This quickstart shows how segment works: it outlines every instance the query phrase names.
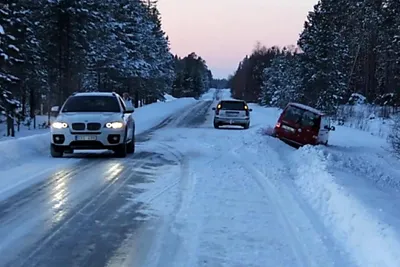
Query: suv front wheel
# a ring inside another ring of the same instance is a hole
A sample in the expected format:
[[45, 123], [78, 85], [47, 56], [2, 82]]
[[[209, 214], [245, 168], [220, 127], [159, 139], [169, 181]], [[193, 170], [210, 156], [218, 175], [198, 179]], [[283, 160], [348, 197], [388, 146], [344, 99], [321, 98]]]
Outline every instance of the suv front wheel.
[[50, 151], [51, 156], [54, 158], [59, 158], [63, 157], [64, 151], [59, 148], [55, 145], [53, 144], [51, 144]]
[[134, 143], [134, 138], [132, 138], [132, 141], [128, 143], [126, 142], [127, 140], [127, 130], [125, 133], [125, 142], [121, 144], [118, 145], [114, 150], [115, 156], [119, 158], [124, 158], [126, 157], [128, 153], [133, 153], [134, 149], [135, 141]]
[[119, 145], [114, 149], [115, 156], [119, 158], [125, 158], [127, 155], [127, 145], [128, 144], [124, 143]]
[[135, 135], [134, 132], [131, 140], [126, 146], [127, 146], [127, 153], [129, 154], [133, 154], [135, 151]]

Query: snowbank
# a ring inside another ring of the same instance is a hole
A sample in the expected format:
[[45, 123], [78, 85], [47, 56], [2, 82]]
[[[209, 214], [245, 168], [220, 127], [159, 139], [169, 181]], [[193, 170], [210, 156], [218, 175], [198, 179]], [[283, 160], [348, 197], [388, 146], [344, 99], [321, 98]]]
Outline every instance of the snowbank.
[[[17, 131], [17, 126], [15, 126], [16, 134], [15, 132], [16, 137], [7, 137], [6, 134], [6, 122], [0, 123], [0, 142], [3, 141], [8, 140], [12, 140], [16, 138], [25, 137], [33, 135], [42, 134], [48, 132], [48, 129], [39, 129], [39, 124], [47, 123], [48, 119], [48, 115], [39, 115], [37, 116], [36, 117], [36, 129], [33, 128], [33, 125], [31, 125], [30, 129], [26, 126], [22, 124], [20, 126], [20, 131]], [[50, 117], [50, 121], [54, 120], [54, 117]], [[4, 121], [5, 119], [0, 118], [0, 121]]]
[[17, 165], [21, 161], [28, 161], [37, 156], [47, 156], [49, 149], [49, 145], [50, 135], [48, 132], [43, 134], [37, 134], [29, 136], [11, 140], [7, 140], [0, 142], [0, 165], [3, 169], [12, 163], [13, 165]]
[[325, 225], [333, 230], [335, 236], [347, 249], [349, 253], [355, 257], [355, 261], [361, 266], [400, 266], [400, 256], [398, 252], [400, 248], [400, 244], [396, 237], [395, 231], [390, 226], [385, 224], [377, 217], [370, 214], [362, 203], [343, 187], [336, 183], [335, 178], [327, 169], [327, 162], [324, 158], [323, 151], [317, 147], [304, 147], [295, 152], [290, 156], [295, 176], [295, 181], [304, 195], [309, 201], [316, 211], [320, 213], [325, 220]]
[[[39, 157], [48, 157], [50, 135], [47, 129], [45, 134], [35, 134], [30, 136], [7, 140], [0, 142], [0, 166], [4, 169], [11, 165], [14, 166], [30, 161]], [[139, 134], [157, 125], [165, 119], [181, 109], [193, 104], [197, 101], [192, 98], [182, 98], [171, 101], [155, 103], [144, 106], [136, 109], [133, 115], [136, 122], [136, 134]]]
[[181, 98], [166, 102], [162, 102], [154, 103], [137, 108], [133, 114], [136, 124], [136, 134], [139, 134], [159, 124], [168, 117], [182, 109], [189, 106], [193, 105], [193, 104], [198, 101], [193, 98]]
[[329, 144], [336, 146], [345, 147], [360, 148], [358, 147], [367, 148], [387, 148], [388, 144], [385, 139], [377, 136], [375, 136], [368, 132], [361, 130], [344, 126], [335, 126], [336, 130], [329, 133]]
[[178, 99], [169, 94], [165, 94], [164, 96], [165, 100], [163, 101], [157, 101], [160, 102], [167, 102], [172, 101]]

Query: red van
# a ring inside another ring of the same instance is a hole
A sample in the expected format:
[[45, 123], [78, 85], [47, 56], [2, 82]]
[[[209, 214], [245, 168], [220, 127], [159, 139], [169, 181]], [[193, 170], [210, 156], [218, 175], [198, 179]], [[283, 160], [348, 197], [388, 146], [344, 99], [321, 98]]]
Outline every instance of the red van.
[[316, 109], [299, 103], [289, 103], [282, 112], [274, 129], [273, 136], [298, 146], [308, 145], [320, 145], [318, 144], [328, 145], [329, 132], [335, 130], [335, 126], [331, 126], [330, 118], [322, 112]]

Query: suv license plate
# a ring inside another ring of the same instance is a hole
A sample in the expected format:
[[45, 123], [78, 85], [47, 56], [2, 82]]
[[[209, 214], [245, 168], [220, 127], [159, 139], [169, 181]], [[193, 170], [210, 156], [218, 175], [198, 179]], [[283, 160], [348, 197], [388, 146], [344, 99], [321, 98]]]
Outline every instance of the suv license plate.
[[93, 141], [97, 140], [97, 136], [93, 135], [89, 136], [76, 136], [76, 141]]

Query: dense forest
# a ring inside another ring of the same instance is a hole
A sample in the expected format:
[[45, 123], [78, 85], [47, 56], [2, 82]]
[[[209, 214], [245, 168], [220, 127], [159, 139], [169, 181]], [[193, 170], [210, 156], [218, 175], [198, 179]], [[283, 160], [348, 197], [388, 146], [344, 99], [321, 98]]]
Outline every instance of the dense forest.
[[163, 98], [165, 93], [196, 97], [210, 85], [212, 74], [208, 69], [205, 61], [193, 53], [182, 59], [171, 54], [167, 34], [162, 30], [160, 15], [154, 0], [106, 0], [102, 1], [86, 0], [9, 0], [0, 4], [0, 110], [9, 120], [31, 118], [39, 111], [47, 112], [51, 106], [61, 104], [72, 93], [78, 91], [114, 91], [120, 93], [129, 92], [137, 106], [141, 103], [150, 103]]
[[400, 35], [400, 2], [392, 0], [324, 0], [317, 3], [309, 14], [297, 43], [298, 47], [286, 47], [282, 49], [277, 47], [267, 48], [257, 44], [251, 55], [244, 58], [240, 63], [237, 70], [228, 81], [234, 96], [265, 105], [282, 106], [289, 101], [296, 101], [311, 105], [330, 113], [335, 113], [339, 105], [345, 103], [356, 93], [366, 97], [367, 102], [372, 104], [396, 106], [400, 106]]
[[192, 53], [182, 59], [177, 56], [174, 57], [175, 71], [176, 75], [175, 80], [173, 83], [171, 94], [175, 97], [184, 97], [193, 96], [197, 98], [203, 93], [210, 88], [212, 79], [213, 80], [211, 71], [208, 68], [205, 61], [200, 57], [194, 53]]
[[221, 79], [216, 78], [211, 81], [211, 88], [222, 89], [228, 88], [228, 80], [226, 78], [222, 79]]

